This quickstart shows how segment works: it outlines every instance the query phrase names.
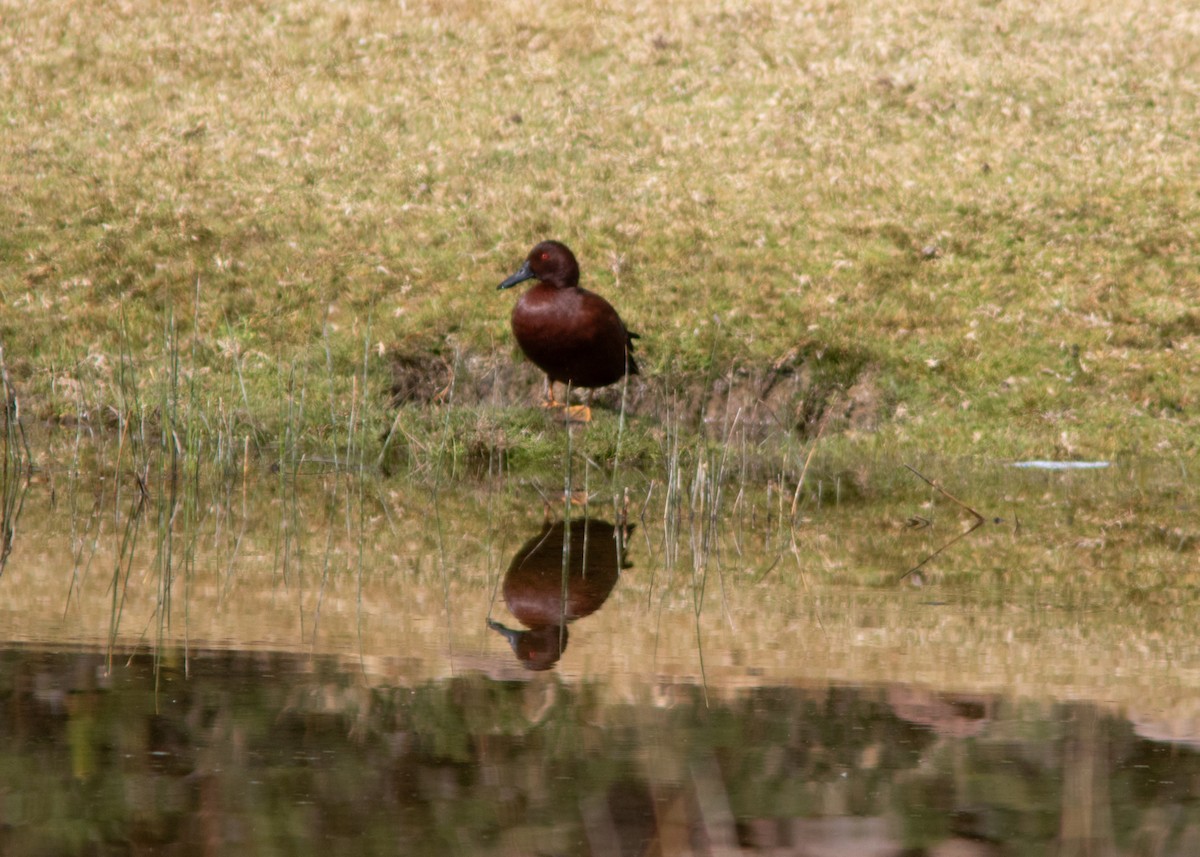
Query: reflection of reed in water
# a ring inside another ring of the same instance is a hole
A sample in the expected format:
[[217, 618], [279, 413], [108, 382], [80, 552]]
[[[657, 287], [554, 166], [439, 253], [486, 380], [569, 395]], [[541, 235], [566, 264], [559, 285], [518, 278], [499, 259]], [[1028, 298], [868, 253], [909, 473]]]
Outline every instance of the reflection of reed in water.
[[565, 649], [568, 637], [567, 624], [594, 612], [602, 606], [615, 586], [621, 569], [629, 567], [624, 561], [623, 546], [632, 529], [631, 525], [620, 528], [602, 520], [582, 519], [569, 522], [545, 523], [540, 533], [527, 541], [515, 554], [503, 581], [503, 596], [510, 613], [528, 629], [511, 629], [489, 618], [487, 624], [506, 638], [522, 665], [531, 670], [544, 670], [554, 666]]
[[0, 341], [0, 416], [4, 419], [0, 431], [4, 451], [0, 457], [0, 574], [2, 574], [12, 549], [16, 531], [16, 524], [23, 506], [33, 462], [20, 416], [20, 407], [15, 391], [10, 382], [4, 357], [4, 344]]

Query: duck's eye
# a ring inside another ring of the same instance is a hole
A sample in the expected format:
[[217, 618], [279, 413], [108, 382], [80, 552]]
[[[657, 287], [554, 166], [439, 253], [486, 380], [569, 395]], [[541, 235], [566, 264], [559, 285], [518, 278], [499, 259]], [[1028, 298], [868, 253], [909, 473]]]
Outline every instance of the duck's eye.
[[543, 261], [548, 261], [550, 256], [548, 252], [542, 252], [540, 255], [540, 260]]

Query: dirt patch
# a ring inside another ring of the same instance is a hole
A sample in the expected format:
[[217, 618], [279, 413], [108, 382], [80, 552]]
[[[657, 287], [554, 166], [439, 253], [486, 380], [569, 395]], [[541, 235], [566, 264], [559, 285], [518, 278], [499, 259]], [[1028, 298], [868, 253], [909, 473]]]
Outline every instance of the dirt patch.
[[738, 413], [740, 422], [749, 428], [752, 436], [763, 436], [781, 430], [808, 437], [851, 429], [873, 430], [882, 418], [883, 398], [876, 381], [876, 371], [865, 363], [846, 373], [840, 372], [833, 378], [824, 367], [817, 367], [803, 361], [764, 367], [740, 367], [730, 371], [710, 384], [697, 387], [695, 391], [705, 424], [711, 431], [729, 425]]
[[[749, 437], [764, 437], [780, 431], [796, 432], [805, 437], [847, 430], [872, 430], [885, 418], [887, 403], [877, 380], [879, 373], [865, 353], [828, 352], [788, 355], [771, 364], [732, 366], [722, 372], [640, 376], [631, 378], [624, 396], [627, 414], [664, 421], [679, 421], [718, 436], [727, 432], [735, 419]], [[399, 350], [392, 355], [392, 402], [396, 406], [452, 402], [463, 406], [537, 404], [543, 395], [545, 376], [529, 362], [490, 355], [459, 353], [452, 357]], [[621, 407], [622, 389], [619, 384], [595, 392], [594, 406], [615, 410]]]

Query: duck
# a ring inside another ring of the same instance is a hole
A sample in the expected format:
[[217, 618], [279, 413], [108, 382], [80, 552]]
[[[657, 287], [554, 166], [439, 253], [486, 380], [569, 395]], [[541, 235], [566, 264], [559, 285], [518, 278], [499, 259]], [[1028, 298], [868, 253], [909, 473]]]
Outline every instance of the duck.
[[568, 643], [568, 624], [592, 614], [603, 606], [614, 589], [622, 572], [631, 567], [624, 551], [635, 525], [624, 523], [619, 526], [594, 517], [552, 523], [547, 517], [540, 531], [526, 541], [513, 557], [503, 581], [502, 595], [509, 612], [528, 629], [510, 628], [488, 616], [486, 626], [504, 637], [523, 666], [531, 670], [545, 670], [557, 663]]
[[[575, 256], [564, 243], [548, 239], [534, 246], [518, 270], [499, 284], [498, 290], [505, 290], [531, 279], [536, 283], [521, 295], [512, 311], [511, 326], [517, 343], [527, 358], [546, 374], [545, 408], [567, 407], [569, 419], [584, 422], [590, 420], [590, 402], [595, 390], [615, 383], [628, 376], [639, 375], [639, 369], [633, 354], [633, 340], [639, 336], [628, 329], [613, 306], [601, 296], [579, 285], [580, 269]], [[557, 402], [554, 395], [554, 383], [588, 390], [588, 404], [575, 408]]]

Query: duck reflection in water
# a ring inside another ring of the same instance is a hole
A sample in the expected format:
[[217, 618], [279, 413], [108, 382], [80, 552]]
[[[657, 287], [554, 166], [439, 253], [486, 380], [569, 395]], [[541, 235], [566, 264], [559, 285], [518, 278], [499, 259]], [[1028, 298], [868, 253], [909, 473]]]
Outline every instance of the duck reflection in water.
[[[545, 523], [540, 533], [528, 540], [515, 554], [503, 581], [503, 597], [510, 613], [528, 629], [512, 629], [489, 618], [486, 624], [506, 638], [521, 664], [531, 670], [547, 670], [556, 664], [566, 647], [568, 636], [567, 624], [593, 613], [603, 605], [615, 586], [621, 570], [630, 566], [624, 560], [623, 547], [634, 527], [627, 525], [618, 528], [614, 524], [595, 519], [577, 519], [569, 522]], [[564, 582], [564, 547], [567, 573]]]

